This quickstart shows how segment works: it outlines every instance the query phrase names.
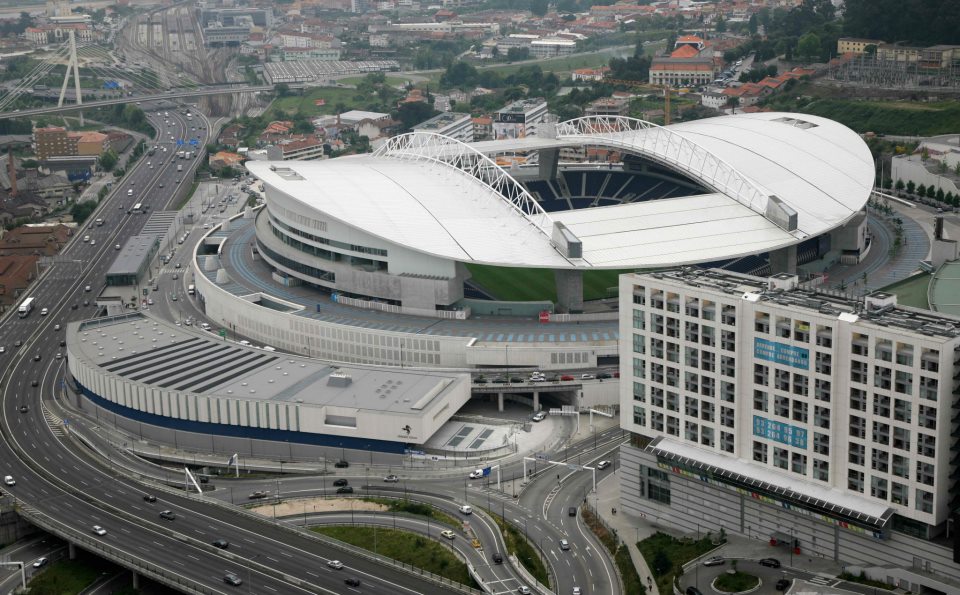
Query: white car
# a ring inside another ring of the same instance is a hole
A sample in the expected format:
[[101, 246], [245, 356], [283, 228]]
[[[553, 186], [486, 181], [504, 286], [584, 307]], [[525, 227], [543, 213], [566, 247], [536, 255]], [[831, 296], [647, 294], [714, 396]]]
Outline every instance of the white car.
[[521, 595], [530, 595], [531, 591], [529, 587], [528, 587], [524, 585], [519, 587], [517, 592]]
[[484, 473], [482, 469], [477, 469], [469, 473], [469, 479], [476, 479], [482, 477]]
[[455, 538], [455, 533], [451, 530], [445, 530], [441, 532], [441, 535], [446, 538], [451, 540]]
[[97, 535], [99, 536], [103, 536], [107, 534], [107, 531], [102, 527], [98, 525], [94, 525], [92, 528], [92, 532]]
[[33, 567], [36, 568], [40, 568], [46, 565], [48, 561], [49, 560], [45, 557], [40, 557], [33, 563]]
[[462, 514], [468, 515], [472, 514], [472, 507], [469, 505], [462, 505], [458, 507], [458, 509]]
[[41, 317], [42, 316], [44, 316], [48, 315], [49, 311], [48, 308], [42, 308], [40, 312]]
[[11, 475], [6, 475], [3, 480], [5, 485], [9, 486], [13, 486], [16, 485], [16, 481], [14, 479]]
[[602, 460], [597, 464], [597, 468], [598, 470], [602, 470], [606, 468], [611, 465], [611, 462], [607, 460]]
[[546, 418], [546, 414], [545, 413], [541, 411], [533, 415], [532, 420], [536, 422], [540, 422]]
[[341, 561], [337, 560], [331, 560], [326, 564], [331, 568], [336, 570], [340, 570], [343, 569], [344, 565]]

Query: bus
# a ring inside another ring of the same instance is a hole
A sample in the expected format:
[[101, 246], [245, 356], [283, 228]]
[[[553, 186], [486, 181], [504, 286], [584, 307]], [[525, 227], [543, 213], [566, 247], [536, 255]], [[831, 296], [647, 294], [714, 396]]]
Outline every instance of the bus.
[[20, 305], [18, 309], [18, 313], [20, 318], [26, 318], [32, 310], [34, 305], [35, 299], [34, 297], [27, 297]]
[[141, 213], [142, 211], [142, 203], [136, 203], [133, 207], [131, 211], [133, 213]]

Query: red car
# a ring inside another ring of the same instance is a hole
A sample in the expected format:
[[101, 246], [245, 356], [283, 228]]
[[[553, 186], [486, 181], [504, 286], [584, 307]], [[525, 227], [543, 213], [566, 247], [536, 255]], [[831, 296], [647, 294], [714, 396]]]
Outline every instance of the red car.
[[620, 378], [620, 372], [618, 371], [614, 372], [613, 373], [613, 378]]
[[572, 381], [575, 379], [574, 376], [570, 375], [562, 375], [560, 378], [561, 381]]

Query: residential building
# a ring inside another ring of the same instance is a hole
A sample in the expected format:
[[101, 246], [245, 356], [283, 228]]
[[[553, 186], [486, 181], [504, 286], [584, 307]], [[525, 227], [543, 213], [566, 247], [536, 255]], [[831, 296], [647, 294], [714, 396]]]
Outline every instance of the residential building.
[[429, 132], [447, 136], [466, 143], [474, 142], [474, 129], [473, 120], [468, 113], [445, 112], [419, 124], [412, 127], [413, 132]]
[[110, 139], [108, 135], [97, 132], [71, 132], [62, 127], [49, 127], [34, 129], [34, 136], [35, 152], [40, 161], [54, 157], [77, 156], [98, 156], [111, 147]]
[[533, 58], [546, 58], [573, 54], [576, 50], [576, 42], [568, 39], [547, 38], [534, 40], [530, 44], [530, 56]]
[[238, 44], [249, 39], [250, 31], [250, 27], [245, 25], [229, 26], [217, 24], [213, 26], [205, 27], [202, 31], [203, 40], [205, 45], [209, 46], [213, 45], [232, 44]]
[[85, 23], [61, 23], [57, 24], [47, 24], [34, 27], [28, 27], [25, 31], [26, 38], [37, 47], [49, 44], [59, 44], [69, 39], [69, 32], [73, 30], [75, 38], [78, 43], [94, 43], [100, 39], [100, 33]]
[[62, 224], [31, 224], [18, 227], [7, 232], [0, 240], [0, 256], [56, 256], [72, 235], [72, 228]]
[[536, 136], [539, 128], [546, 120], [548, 108], [545, 98], [528, 98], [518, 100], [506, 106], [493, 115], [493, 134], [496, 139], [513, 138], [522, 138], [528, 136]]
[[269, 160], [279, 161], [280, 160], [312, 160], [321, 159], [325, 156], [323, 143], [315, 137], [305, 138], [291, 139], [282, 141], [276, 145], [267, 147], [267, 156]]
[[0, 311], [4, 311], [20, 301], [22, 295], [28, 288], [36, 276], [38, 262], [40, 257], [33, 255], [15, 255], [13, 256], [0, 256]]
[[701, 104], [706, 107], [718, 110], [727, 105], [730, 97], [724, 93], [720, 92], [708, 91], [701, 94]]
[[958, 441], [953, 435], [960, 347], [960, 319], [898, 305], [895, 294], [877, 293], [860, 298], [802, 287], [795, 275], [781, 274], [763, 279], [720, 270], [684, 269], [620, 276], [621, 426], [630, 433], [630, 444], [621, 448], [621, 509], [677, 531], [738, 533], [812, 557], [823, 557], [863, 568], [868, 578], [880, 578], [908, 591], [960, 592], [960, 571], [948, 546], [931, 540], [943, 536], [960, 497], [960, 485], [952, 477]]
[[488, 116], [472, 117], [474, 140], [488, 140], [492, 138], [492, 118]]
[[597, 82], [602, 80], [610, 71], [609, 67], [602, 67], [598, 68], [587, 68], [574, 70], [571, 74], [571, 80], [576, 81]]
[[235, 153], [224, 151], [220, 151], [209, 157], [209, 164], [212, 169], [220, 169], [226, 167], [236, 167], [242, 164], [244, 160], [244, 156]]

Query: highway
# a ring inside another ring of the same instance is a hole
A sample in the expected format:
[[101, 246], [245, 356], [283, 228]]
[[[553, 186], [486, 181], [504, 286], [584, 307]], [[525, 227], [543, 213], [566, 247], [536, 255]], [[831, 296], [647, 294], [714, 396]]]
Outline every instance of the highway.
[[[390, 593], [456, 592], [423, 578], [317, 540], [301, 536], [281, 526], [181, 495], [164, 493], [157, 504], [143, 502], [144, 488], [128, 479], [116, 476], [91, 463], [69, 438], [47, 426], [44, 405], [60, 387], [65, 362], [55, 356], [63, 351], [63, 330], [55, 330], [55, 325], [91, 317], [95, 313], [93, 301], [119, 245], [141, 230], [149, 215], [126, 212], [134, 199], [155, 211], [167, 208], [178, 173], [172, 158], [171, 134], [176, 139], [198, 135], [201, 146], [205, 142], [208, 125], [196, 126], [171, 110], [169, 127], [154, 113], [148, 117], [162, 133], [160, 145], [167, 145], [167, 152], [143, 157], [91, 218], [104, 217], [105, 225], [81, 230], [31, 290], [37, 309], [22, 319], [13, 314], [0, 325], [0, 344], [6, 348], [0, 359], [3, 375], [0, 459], [0, 474], [14, 476], [17, 485], [6, 488], [28, 520], [92, 551], [185, 592], [222, 593], [237, 591], [223, 582], [224, 572], [236, 572], [246, 583], [243, 588], [261, 593], [341, 593], [343, 583], [310, 571], [336, 556], [356, 572], [369, 575], [367, 591]], [[163, 521], [158, 515], [161, 506], [178, 512], [176, 521]], [[215, 548], [209, 543], [222, 537], [233, 545], [226, 551]], [[93, 525], [103, 526], [107, 534], [94, 535]], [[79, 238], [89, 233], [96, 243], [83, 243]], [[40, 316], [40, 308], [49, 308], [49, 315]], [[132, 181], [133, 197], [126, 195]]]

